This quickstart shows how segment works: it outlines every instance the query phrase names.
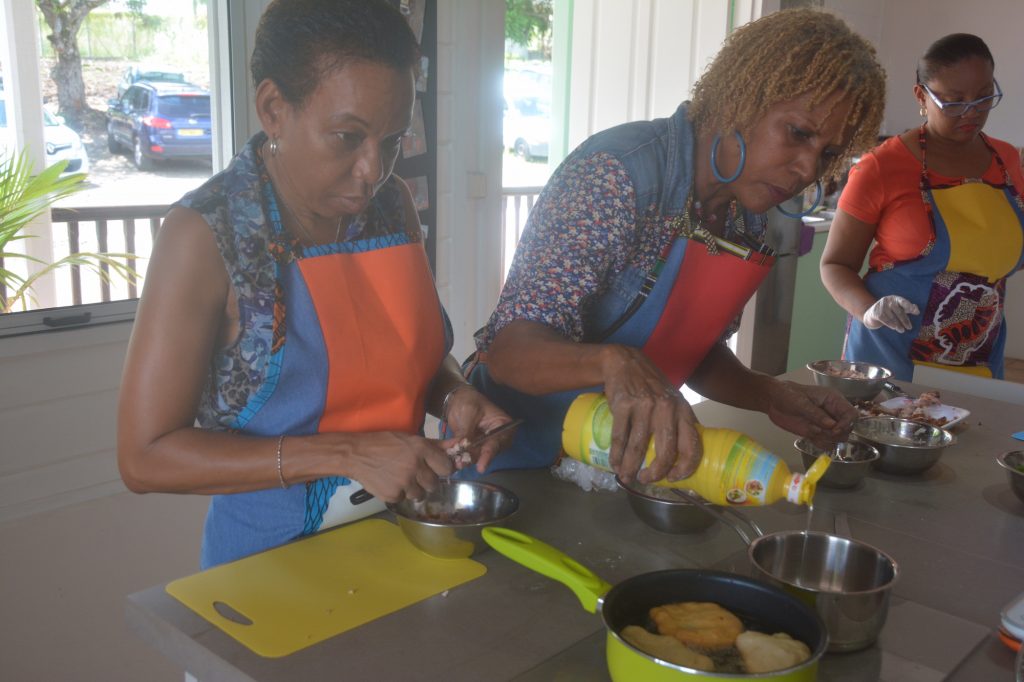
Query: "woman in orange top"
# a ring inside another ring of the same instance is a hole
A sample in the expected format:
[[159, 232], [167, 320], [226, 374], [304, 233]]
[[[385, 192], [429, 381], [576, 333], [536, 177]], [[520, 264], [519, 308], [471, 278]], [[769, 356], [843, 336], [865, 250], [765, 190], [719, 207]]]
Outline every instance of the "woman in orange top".
[[[821, 278], [834, 299], [850, 313], [844, 359], [869, 362], [890, 368], [898, 379], [911, 380], [915, 363], [1003, 378], [1005, 279], [1024, 264], [1024, 184], [1018, 154], [1014, 146], [981, 133], [989, 113], [1003, 97], [994, 75], [994, 60], [983, 40], [970, 34], [953, 34], [936, 41], [919, 61], [914, 93], [926, 123], [884, 142], [854, 167], [840, 201], [821, 262]], [[870, 254], [868, 274], [862, 279], [858, 274], [873, 239], [876, 243]]]

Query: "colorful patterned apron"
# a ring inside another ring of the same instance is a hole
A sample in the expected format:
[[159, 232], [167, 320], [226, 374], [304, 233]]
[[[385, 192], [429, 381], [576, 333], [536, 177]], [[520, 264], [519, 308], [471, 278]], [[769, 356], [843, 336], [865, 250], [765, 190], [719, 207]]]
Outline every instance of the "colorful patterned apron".
[[[680, 237], [665, 248], [657, 265], [648, 276], [634, 302], [602, 338], [602, 343], [614, 343], [638, 347], [662, 370], [675, 386], [681, 387], [740, 312], [768, 273], [775, 260], [774, 254], [767, 246], [756, 251], [719, 238], [713, 239], [718, 255], [712, 255], [702, 241]], [[481, 360], [470, 371], [470, 380], [511, 415], [524, 418], [527, 422], [517, 429], [512, 445], [495, 459], [492, 469], [541, 467], [551, 465], [560, 451], [562, 423], [571, 401], [582, 392], [602, 391], [604, 387], [598, 386], [537, 396], [527, 395], [492, 381], [485, 362]]]
[[[931, 187], [924, 163], [921, 192], [934, 229], [934, 238], [919, 257], [866, 275], [864, 283], [876, 298], [895, 293], [915, 303], [923, 314], [911, 316], [912, 329], [902, 334], [887, 328], [868, 330], [860, 321], [850, 318], [844, 358], [874, 363], [891, 369], [896, 379], [911, 380], [914, 365], [923, 364], [990, 377], [1003, 378], [1003, 351], [1006, 335], [1004, 321], [1005, 278], [1024, 265], [1024, 206], [996, 150], [982, 137], [1003, 172], [1004, 183], [996, 186], [973, 178], [950, 186]], [[923, 131], [919, 139], [924, 153]]]
[[[301, 249], [277, 249], [277, 281], [281, 289], [275, 329], [285, 329], [284, 337], [276, 333], [268, 372], [262, 389], [239, 416], [235, 427], [253, 435], [267, 436], [343, 432], [397, 431], [420, 434], [424, 420], [426, 392], [445, 355], [445, 331], [441, 307], [422, 245], [399, 233]], [[207, 522], [203, 551], [203, 568], [279, 544], [326, 527], [372, 514], [384, 508], [376, 498], [362, 503], [349, 498], [362, 487], [345, 477], [330, 477], [286, 488], [214, 497]], [[264, 189], [275, 235], [284, 233], [271, 186]], [[294, 510], [305, 508], [305, 519], [294, 518]]]

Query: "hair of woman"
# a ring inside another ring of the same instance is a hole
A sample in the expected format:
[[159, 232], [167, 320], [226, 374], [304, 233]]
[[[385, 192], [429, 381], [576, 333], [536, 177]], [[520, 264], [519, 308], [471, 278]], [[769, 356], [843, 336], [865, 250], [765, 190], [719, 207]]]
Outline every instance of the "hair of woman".
[[414, 34], [400, 11], [386, 0], [274, 0], [261, 16], [256, 32], [250, 66], [254, 87], [266, 79], [273, 80], [288, 103], [301, 107], [319, 85], [325, 75], [351, 61], [366, 61], [383, 64], [399, 70], [417, 69], [419, 60], [419, 48]]
[[916, 69], [916, 82], [926, 84], [932, 81], [938, 71], [958, 63], [970, 57], [978, 57], [986, 60], [995, 67], [994, 59], [986, 43], [978, 36], [965, 33], [955, 33], [943, 37], [933, 42], [919, 60]]
[[813, 108], [837, 91], [845, 92], [852, 102], [848, 124], [853, 133], [850, 143], [824, 170], [824, 178], [837, 178], [850, 157], [874, 146], [885, 109], [885, 71], [878, 61], [874, 47], [839, 18], [823, 10], [801, 8], [776, 12], [736, 29], [726, 40], [723, 46], [694, 86], [689, 115], [699, 133], [727, 134], [735, 130], [748, 132], [773, 105], [809, 94], [808, 109]]

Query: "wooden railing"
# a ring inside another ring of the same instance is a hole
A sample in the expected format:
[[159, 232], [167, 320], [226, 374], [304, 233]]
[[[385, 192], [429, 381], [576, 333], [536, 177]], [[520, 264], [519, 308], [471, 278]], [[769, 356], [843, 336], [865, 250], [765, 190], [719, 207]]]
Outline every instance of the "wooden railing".
[[[70, 253], [81, 252], [82, 231], [90, 223], [95, 231], [98, 252], [109, 252], [109, 224], [120, 222], [123, 233], [125, 253], [145, 257], [150, 254], [138, 254], [136, 248], [137, 230], [142, 229], [148, 229], [150, 238], [154, 240], [163, 218], [169, 209], [168, 205], [144, 205], [138, 206], [87, 207], [71, 208], [53, 208], [50, 219], [54, 225], [66, 224]], [[70, 265], [73, 305], [82, 305], [82, 279], [80, 266]], [[111, 301], [110, 283], [105, 279], [100, 279], [101, 302]], [[131, 281], [128, 285], [128, 299], [138, 297], [137, 282]], [[109, 273], [109, 266], [101, 265], [104, 272]], [[130, 267], [135, 267], [135, 263], [127, 263]]]
[[[169, 206], [165, 205], [143, 205], [139, 206], [121, 206], [57, 208], [52, 209], [51, 216], [55, 235], [61, 232], [60, 226], [64, 224], [68, 238], [69, 253], [79, 252], [84, 238], [94, 229], [96, 251], [103, 252], [109, 251], [110, 229], [119, 229], [123, 231], [124, 253], [148, 259], [149, 253], [138, 253], [136, 247], [139, 230], [146, 229], [153, 241]], [[527, 219], [542, 188], [538, 187], [503, 188], [501, 207], [501, 219], [503, 278], [511, 263], [512, 255], [526, 225]], [[70, 273], [73, 305], [83, 304], [81, 267], [73, 264], [69, 269]], [[99, 284], [101, 302], [111, 302], [110, 283], [102, 279]], [[138, 284], [133, 281], [128, 284], [128, 300], [138, 296]], [[103, 270], [109, 272], [104, 264]]]
[[502, 282], [510, 267], [513, 254], [525, 228], [528, 217], [541, 191], [542, 187], [524, 187], [520, 188], [503, 188], [502, 193], [501, 215], [502, 255], [503, 271]]

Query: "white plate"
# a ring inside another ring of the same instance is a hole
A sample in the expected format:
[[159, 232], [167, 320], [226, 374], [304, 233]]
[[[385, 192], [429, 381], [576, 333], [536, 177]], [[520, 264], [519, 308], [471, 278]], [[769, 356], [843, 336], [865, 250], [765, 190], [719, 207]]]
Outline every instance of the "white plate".
[[[929, 418], [937, 420], [945, 417], [946, 423], [942, 425], [942, 428], [948, 428], [964, 420], [970, 414], [967, 410], [960, 408], [943, 404], [939, 404], [923, 408], [922, 412]], [[907, 397], [897, 397], [880, 403], [881, 406], [888, 409], [900, 409], [914, 402], [914, 399]]]

